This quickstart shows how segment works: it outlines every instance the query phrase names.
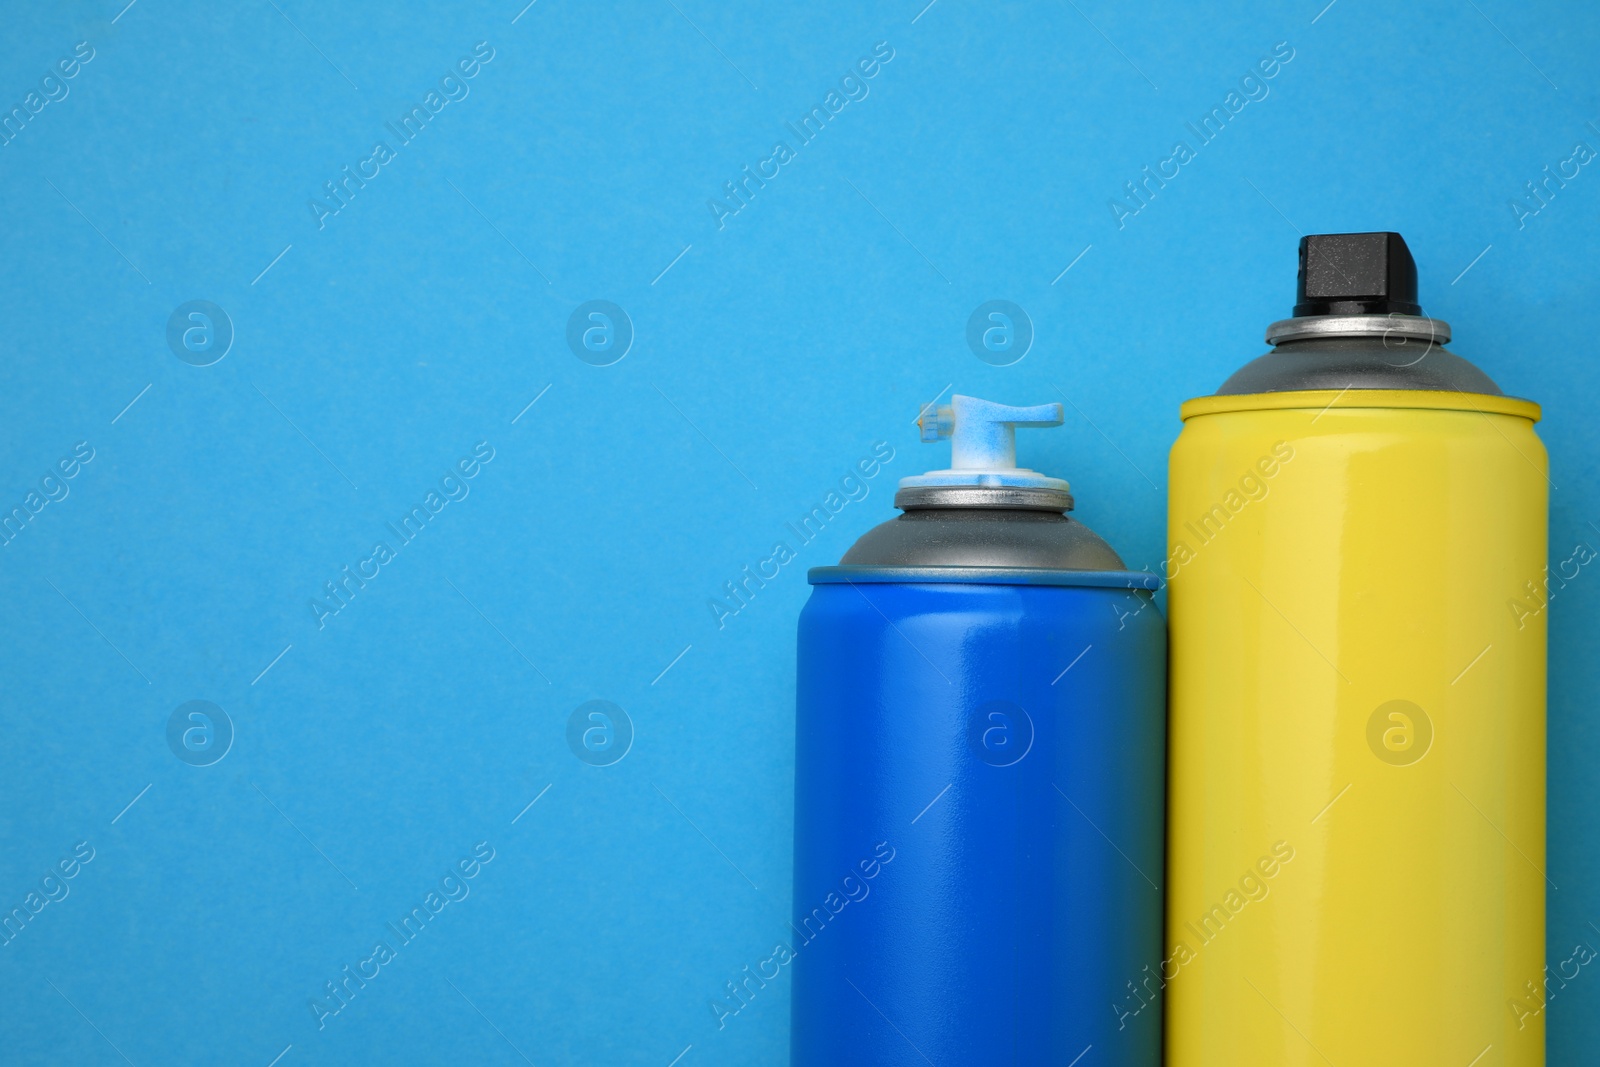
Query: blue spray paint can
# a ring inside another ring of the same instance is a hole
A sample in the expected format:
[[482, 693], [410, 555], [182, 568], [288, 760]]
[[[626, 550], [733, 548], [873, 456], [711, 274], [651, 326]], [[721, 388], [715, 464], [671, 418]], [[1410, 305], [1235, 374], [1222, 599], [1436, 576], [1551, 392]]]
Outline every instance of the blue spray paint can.
[[1060, 425], [1062, 405], [1015, 408], [957, 395], [949, 407], [927, 407], [920, 420], [923, 441], [952, 440], [952, 468], [902, 480], [894, 503], [903, 513], [863, 535], [837, 566], [812, 569], [813, 592], [800, 618], [798, 646], [792, 1020], [792, 1067], [1060, 1064], [1154, 1066], [1159, 1062], [1165, 741], [1165, 625], [1151, 599], [1158, 577], [1128, 570], [1106, 542], [1064, 513], [1073, 507], [1067, 482], [1015, 466], [1014, 427]]

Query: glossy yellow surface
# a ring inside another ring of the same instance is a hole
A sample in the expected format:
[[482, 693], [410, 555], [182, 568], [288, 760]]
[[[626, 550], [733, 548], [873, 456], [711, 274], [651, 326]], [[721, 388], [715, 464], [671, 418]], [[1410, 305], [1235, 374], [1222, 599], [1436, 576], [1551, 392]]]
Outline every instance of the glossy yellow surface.
[[1171, 454], [1169, 529], [1171, 684], [1166, 1046], [1170, 1067], [1530, 1065], [1544, 1064], [1545, 769], [1547, 462], [1531, 402], [1474, 395], [1352, 390], [1200, 399], [1184, 406], [1186, 424]]

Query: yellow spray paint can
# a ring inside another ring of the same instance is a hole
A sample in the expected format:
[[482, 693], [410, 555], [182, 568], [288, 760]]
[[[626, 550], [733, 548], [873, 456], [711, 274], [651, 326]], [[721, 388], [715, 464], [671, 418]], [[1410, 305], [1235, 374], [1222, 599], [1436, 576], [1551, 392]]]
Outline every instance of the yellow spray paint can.
[[1170, 461], [1169, 545], [1171, 676], [1167, 958], [1161, 963], [1170, 1067], [1542, 1065], [1544, 1061], [1545, 774], [1547, 457], [1534, 429], [1538, 405], [1506, 396], [1476, 367], [1444, 349], [1449, 325], [1420, 315], [1412, 257], [1398, 234], [1319, 235], [1303, 239], [1297, 315], [1268, 329], [1273, 351], [1242, 368], [1215, 395], [1188, 401]]

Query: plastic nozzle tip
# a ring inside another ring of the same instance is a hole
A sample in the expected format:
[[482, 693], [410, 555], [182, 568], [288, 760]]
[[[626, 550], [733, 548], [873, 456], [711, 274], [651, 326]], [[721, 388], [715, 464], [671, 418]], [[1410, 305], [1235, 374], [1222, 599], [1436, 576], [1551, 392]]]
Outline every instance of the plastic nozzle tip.
[[933, 443], [951, 436], [955, 427], [954, 407], [929, 404], [924, 407], [918, 420], [922, 443]]
[[1389, 314], [1422, 315], [1417, 299], [1417, 274], [1415, 262], [1402, 236], [1394, 231], [1346, 234], [1319, 234], [1303, 237], [1299, 246], [1299, 268], [1295, 317]]

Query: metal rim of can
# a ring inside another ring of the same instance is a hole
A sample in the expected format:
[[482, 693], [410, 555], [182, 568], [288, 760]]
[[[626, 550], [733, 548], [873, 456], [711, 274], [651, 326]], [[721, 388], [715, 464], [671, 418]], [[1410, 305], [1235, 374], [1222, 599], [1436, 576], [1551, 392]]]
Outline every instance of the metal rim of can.
[[860, 565], [836, 565], [811, 568], [807, 574], [809, 584], [966, 584], [1069, 586], [1154, 592], [1165, 584], [1161, 575], [1146, 571], [1108, 570], [1103, 571], [1023, 567], [905, 566], [888, 567]]
[[1265, 341], [1274, 345], [1295, 339], [1377, 336], [1420, 339], [1439, 345], [1448, 344], [1453, 336], [1449, 322], [1428, 317], [1394, 314], [1390, 315], [1306, 316], [1275, 321], [1266, 328]]
[[1193, 417], [1239, 411], [1296, 408], [1325, 411], [1331, 408], [1402, 409], [1431, 409], [1517, 416], [1538, 423], [1542, 414], [1539, 404], [1526, 399], [1502, 395], [1424, 390], [1361, 389], [1335, 390], [1328, 389], [1242, 394], [1210, 395], [1187, 400], [1180, 406], [1180, 418], [1186, 421]]
[[1070, 492], [1047, 487], [1020, 487], [944, 486], [923, 485], [899, 488], [894, 498], [894, 506], [901, 510], [972, 507], [1020, 510], [1036, 510], [1060, 513], [1073, 510], [1074, 500]]

